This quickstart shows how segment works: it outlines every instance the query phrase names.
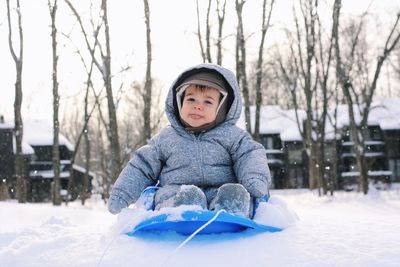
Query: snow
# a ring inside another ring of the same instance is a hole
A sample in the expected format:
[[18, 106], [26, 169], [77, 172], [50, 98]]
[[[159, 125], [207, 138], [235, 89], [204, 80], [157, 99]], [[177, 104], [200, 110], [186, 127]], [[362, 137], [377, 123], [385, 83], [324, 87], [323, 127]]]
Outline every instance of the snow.
[[[32, 177], [38, 177], [48, 179], [53, 179], [54, 177], [54, 170], [33, 170], [35, 171], [30, 171], [29, 176]], [[67, 178], [70, 176], [70, 172], [68, 171], [62, 171], [59, 176], [62, 178]]]
[[[45, 146], [53, 144], [53, 126], [45, 120], [33, 119], [26, 119], [23, 124], [24, 130], [22, 144], [22, 152], [27, 155], [34, 154], [34, 150], [31, 146]], [[63, 134], [59, 134], [59, 145], [65, 145], [70, 151], [74, 151], [74, 147]], [[10, 122], [0, 123], [0, 129], [10, 129], [14, 128], [14, 124]], [[13, 139], [13, 148], [14, 154], [16, 150], [15, 139]]]
[[[298, 141], [302, 140], [301, 136], [298, 129], [295, 110], [283, 110], [278, 106], [273, 105], [271, 106], [262, 106], [260, 110], [260, 133], [265, 134], [280, 134], [282, 141]], [[237, 126], [245, 130], [245, 123], [244, 108], [241, 115], [237, 123]], [[254, 133], [255, 120], [255, 106], [250, 107], [251, 119], [251, 124]], [[303, 110], [299, 110], [298, 113], [299, 120], [305, 119], [305, 113]]]
[[[396, 129], [400, 129], [400, 123], [399, 119], [400, 113], [400, 98], [390, 98], [376, 97], [374, 101], [372, 102], [370, 112], [368, 119], [368, 125], [379, 125], [381, 129], [386, 130]], [[337, 122], [339, 128], [349, 125], [348, 106], [346, 105], [338, 105], [338, 117]], [[357, 106], [354, 106], [355, 116], [356, 122], [359, 123], [361, 119], [360, 110]]]
[[[32, 119], [24, 121], [24, 141], [32, 146], [53, 145], [53, 126], [49, 124], [46, 120]], [[70, 151], [74, 151], [74, 146], [61, 134], [59, 134], [59, 145], [65, 145]]]
[[152, 266], [297, 266], [352, 266], [375, 267], [398, 266], [400, 261], [400, 188], [396, 187], [385, 191], [371, 190], [367, 196], [354, 192], [335, 192], [334, 196], [318, 197], [316, 191], [302, 190], [271, 190], [271, 201], [261, 207], [256, 219], [285, 227], [284, 231], [276, 233], [255, 233], [250, 231], [238, 234], [231, 234], [196, 236], [184, 246], [176, 250], [186, 237], [171, 233], [162, 236], [154, 234], [143, 237], [131, 237], [120, 233], [127, 230], [126, 223], [137, 223], [147, 213], [132, 207], [126, 209], [118, 216], [106, 212], [105, 204], [101, 200], [91, 199], [86, 206], [81, 206], [78, 201], [58, 207], [47, 204], [21, 204], [11, 201], [0, 202], [0, 212], [2, 216], [0, 227], [0, 267], [31, 266], [80, 266], [84, 267], [111, 266]]
[[10, 129], [14, 128], [13, 124], [4, 122], [0, 122], [0, 129]]
[[[392, 172], [390, 171], [385, 171], [381, 170], [383, 171], [368, 171], [368, 175], [371, 176], [391, 176], [392, 174]], [[359, 177], [360, 175], [361, 174], [357, 171], [353, 171], [349, 172], [343, 172], [341, 173], [342, 177]]]

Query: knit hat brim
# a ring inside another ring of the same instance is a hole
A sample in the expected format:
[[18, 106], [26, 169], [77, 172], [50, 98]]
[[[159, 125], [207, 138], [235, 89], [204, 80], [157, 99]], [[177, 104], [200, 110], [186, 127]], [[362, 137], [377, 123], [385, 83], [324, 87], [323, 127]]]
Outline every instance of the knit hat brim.
[[184, 80], [180, 86], [181, 87], [185, 85], [195, 84], [198, 85], [214, 88], [218, 90], [222, 93], [227, 93], [227, 89], [225, 87], [225, 82], [222, 77], [216, 74], [212, 73], [205, 72], [201, 72], [190, 76], [186, 79]]

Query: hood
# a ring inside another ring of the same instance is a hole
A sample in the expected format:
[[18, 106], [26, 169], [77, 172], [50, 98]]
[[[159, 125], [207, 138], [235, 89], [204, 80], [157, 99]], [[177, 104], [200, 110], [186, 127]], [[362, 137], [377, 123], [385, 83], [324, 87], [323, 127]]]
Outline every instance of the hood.
[[166, 101], [165, 110], [167, 117], [171, 124], [171, 126], [178, 130], [185, 130], [184, 126], [181, 124], [179, 116], [178, 109], [176, 101], [176, 90], [182, 83], [188, 77], [199, 72], [207, 71], [208, 72], [215, 72], [220, 74], [225, 80], [228, 86], [229, 102], [228, 111], [226, 115], [225, 120], [220, 124], [230, 124], [234, 125], [238, 120], [241, 114], [242, 105], [241, 102], [241, 96], [239, 86], [237, 82], [235, 74], [231, 71], [219, 65], [213, 64], [204, 63], [190, 68], [182, 72], [175, 80], [170, 87]]

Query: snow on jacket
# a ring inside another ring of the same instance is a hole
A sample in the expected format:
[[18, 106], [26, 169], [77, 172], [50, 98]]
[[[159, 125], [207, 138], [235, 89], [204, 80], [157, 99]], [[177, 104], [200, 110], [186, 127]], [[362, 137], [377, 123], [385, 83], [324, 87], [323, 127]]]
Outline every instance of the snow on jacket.
[[[179, 185], [192, 184], [201, 187], [219, 187], [226, 183], [241, 183], [253, 197], [259, 197], [267, 194], [270, 177], [265, 150], [262, 145], [252, 140], [250, 134], [235, 125], [240, 116], [242, 109], [240, 91], [235, 75], [229, 70], [215, 64], [201, 64], [185, 71], [175, 80], [170, 88], [166, 101], [165, 111], [171, 125], [166, 127], [151, 139], [148, 144], [137, 150], [130, 161], [120, 174], [112, 189], [109, 204], [109, 210], [113, 213], [117, 213], [123, 208], [135, 202], [139, 197], [143, 189], [158, 182], [160, 186], [175, 184]], [[177, 110], [175, 97], [176, 89], [187, 77], [202, 70], [215, 71], [219, 72], [226, 80], [233, 96], [232, 102], [224, 121], [211, 130], [197, 134], [190, 133], [181, 124]]]

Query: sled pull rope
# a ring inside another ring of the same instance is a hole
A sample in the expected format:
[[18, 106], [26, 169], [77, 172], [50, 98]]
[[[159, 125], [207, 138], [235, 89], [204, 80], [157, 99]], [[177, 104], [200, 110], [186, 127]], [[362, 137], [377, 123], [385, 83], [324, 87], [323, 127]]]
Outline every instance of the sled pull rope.
[[[120, 235], [120, 233], [119, 231], [115, 231], [117, 232], [113, 234], [111, 239], [109, 243], [108, 243], [103, 251], [101, 256], [99, 260], [96, 265], [96, 267], [99, 267], [101, 264], [106, 253], [107, 253], [111, 246], [119, 235]], [[128, 227], [132, 222], [132, 220], [130, 220], [121, 228], [120, 226], [120, 229], [124, 229]]]
[[[121, 233], [117, 232], [112, 236], [112, 237], [111, 241], [108, 243], [103, 251], [101, 256], [96, 266], [97, 267], [99, 267], [101, 264], [105, 255], [108, 251], [112, 244], [119, 235]], [[148, 189], [158, 189], [159, 182], [159, 180], [155, 186], [150, 186], [144, 189], [141, 193], [141, 195]], [[119, 229], [124, 229], [129, 226], [132, 222], [132, 220], [128, 220], [128, 224], [127, 222], [122, 228]]]
[[175, 248], [173, 252], [169, 254], [167, 259], [163, 261], [163, 263], [159, 266], [161, 267], [165, 266], [165, 265], [168, 261], [174, 255], [183, 247], [195, 237], [199, 232], [205, 228], [214, 221], [215, 221], [222, 212], [227, 212], [223, 209], [221, 209], [209, 220], [195, 231], [187, 238], [177, 247]]

